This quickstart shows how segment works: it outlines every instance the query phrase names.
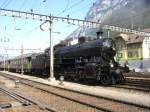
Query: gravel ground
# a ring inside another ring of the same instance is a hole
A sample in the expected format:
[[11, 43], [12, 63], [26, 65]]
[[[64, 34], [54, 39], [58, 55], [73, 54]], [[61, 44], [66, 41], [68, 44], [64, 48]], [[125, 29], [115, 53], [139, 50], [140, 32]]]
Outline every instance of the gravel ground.
[[43, 110], [40, 108], [34, 105], [29, 105], [31, 106], [21, 107], [16, 107], [12, 108], [4, 109], [1, 111], [0, 112], [49, 112], [44, 110]]
[[[15, 88], [10, 86], [6, 84], [7, 87], [9, 87], [18, 92], [22, 92], [26, 95], [44, 103], [49, 105], [54, 108], [60, 112], [94, 112], [98, 112], [98, 110], [96, 109], [87, 107], [78, 103], [76, 103], [72, 101], [65, 99], [65, 100], [62, 98], [55, 95], [44, 92], [34, 87], [26, 86], [23, 84], [19, 84], [19, 88]], [[92, 97], [88, 95], [82, 95], [77, 93], [71, 92], [66, 91], [61, 89], [60, 91], [60, 89], [49, 86], [44, 86], [39, 84], [38, 87], [40, 87], [45, 90], [50, 91], [53, 93], [57, 93], [57, 95], [62, 95], [70, 98], [73, 99], [83, 102], [96, 105], [98, 107], [103, 107], [103, 109], [104, 109], [116, 112], [134, 112], [132, 111], [139, 112], [146, 112], [150, 111], [150, 110], [145, 109], [129, 105], [116, 102], [112, 101], [109, 101], [105, 99], [100, 98]], [[9, 83], [9, 82], [13, 83], [13, 81], [9, 81], [5, 79], [5, 83]]]

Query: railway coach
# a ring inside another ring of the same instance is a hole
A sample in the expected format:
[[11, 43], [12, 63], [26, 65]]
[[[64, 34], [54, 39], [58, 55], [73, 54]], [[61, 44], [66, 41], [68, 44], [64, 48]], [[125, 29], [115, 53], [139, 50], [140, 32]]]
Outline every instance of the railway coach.
[[[25, 74], [31, 73], [39, 75], [40, 74], [44, 73], [45, 69], [44, 70], [45, 65], [44, 67], [45, 63], [45, 57], [44, 55], [46, 54], [42, 53], [28, 53], [30, 54], [25, 54], [22, 56], [18, 56], [12, 59], [9, 59], [5, 61], [5, 69], [11, 72], [15, 72], [20, 73], [22, 72], [27, 73]], [[4, 69], [4, 62], [0, 62], [0, 66], [1, 70]], [[22, 65], [23, 67], [23, 72], [22, 70]]]

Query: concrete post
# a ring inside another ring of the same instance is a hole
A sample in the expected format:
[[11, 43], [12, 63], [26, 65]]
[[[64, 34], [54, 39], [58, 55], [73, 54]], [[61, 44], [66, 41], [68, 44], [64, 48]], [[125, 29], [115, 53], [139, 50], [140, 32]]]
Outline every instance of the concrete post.
[[49, 76], [50, 81], [55, 80], [54, 73], [54, 60], [53, 47], [53, 43], [52, 30], [52, 26], [53, 22], [52, 24], [52, 19], [50, 16], [50, 22], [49, 20], [50, 27], [49, 31], [50, 29], [50, 49], [49, 53], [50, 57], [50, 69], [49, 67], [50, 71], [50, 78]]
[[21, 74], [23, 75], [24, 74], [24, 70], [23, 61], [23, 54], [24, 50], [23, 49], [23, 44], [21, 47]]

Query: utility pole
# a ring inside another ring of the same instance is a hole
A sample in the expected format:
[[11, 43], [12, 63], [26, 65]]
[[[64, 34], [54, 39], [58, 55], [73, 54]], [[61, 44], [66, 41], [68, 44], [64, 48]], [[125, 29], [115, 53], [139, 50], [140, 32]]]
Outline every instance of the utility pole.
[[50, 81], [54, 81], [55, 80], [54, 73], [54, 59], [53, 46], [53, 35], [52, 37], [53, 33], [59, 33], [57, 32], [53, 32], [53, 17], [51, 16], [48, 17], [51, 18], [47, 21], [46, 21], [40, 25], [40, 29], [43, 31], [45, 31], [42, 27], [43, 24], [48, 23], [49, 25], [49, 32], [50, 40], [50, 44], [49, 48], [50, 46], [49, 53], [49, 58], [50, 58], [49, 62], [50, 64], [49, 69], [50, 73], [49, 71], [50, 75], [49, 73], [49, 79]]
[[[3, 65], [4, 68], [4, 71], [6, 71], [6, 58], [4, 53], [3, 58], [4, 67]], [[9, 38], [3, 37], [5, 38], [1, 38], [1, 42], [5, 42], [3, 43], [8, 42], [9, 42]], [[5, 46], [3, 46], [6, 53], [7, 55], [7, 49], [6, 51]], [[5, 26], [5, 30], [6, 32], [6, 28]]]
[[24, 73], [24, 69], [23, 62], [23, 56], [24, 52], [23, 45], [21, 45], [21, 75], [25, 74]]
[[52, 27], [53, 23], [53, 19], [54, 18], [50, 17], [50, 22], [49, 20], [50, 29], [49, 27], [50, 33], [50, 49], [49, 53], [50, 57], [50, 69], [49, 67], [50, 71], [50, 77], [49, 77], [51, 81], [54, 80], [55, 80], [54, 73], [54, 60], [53, 47], [53, 40], [52, 33], [52, 29], [53, 25]]
[[5, 54], [3, 58], [4, 58], [4, 71], [6, 71], [6, 70], [5, 67], [6, 69], [6, 65], [5, 61], [6, 63], [5, 58]]
[[3, 71], [6, 71], [6, 55], [8, 58], [8, 54], [1, 54], [0, 58], [1, 57], [3, 61]]

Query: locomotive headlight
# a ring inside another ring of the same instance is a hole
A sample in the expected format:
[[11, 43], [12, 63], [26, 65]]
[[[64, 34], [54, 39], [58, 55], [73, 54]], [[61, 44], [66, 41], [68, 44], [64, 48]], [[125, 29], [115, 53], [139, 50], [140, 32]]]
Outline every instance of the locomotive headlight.
[[107, 40], [106, 39], [103, 43], [103, 46], [106, 47], [111, 47], [112, 46], [111, 41]]
[[129, 67], [128, 63], [127, 65], [126, 63], [126, 67]]
[[111, 63], [110, 66], [112, 68], [115, 66]]

